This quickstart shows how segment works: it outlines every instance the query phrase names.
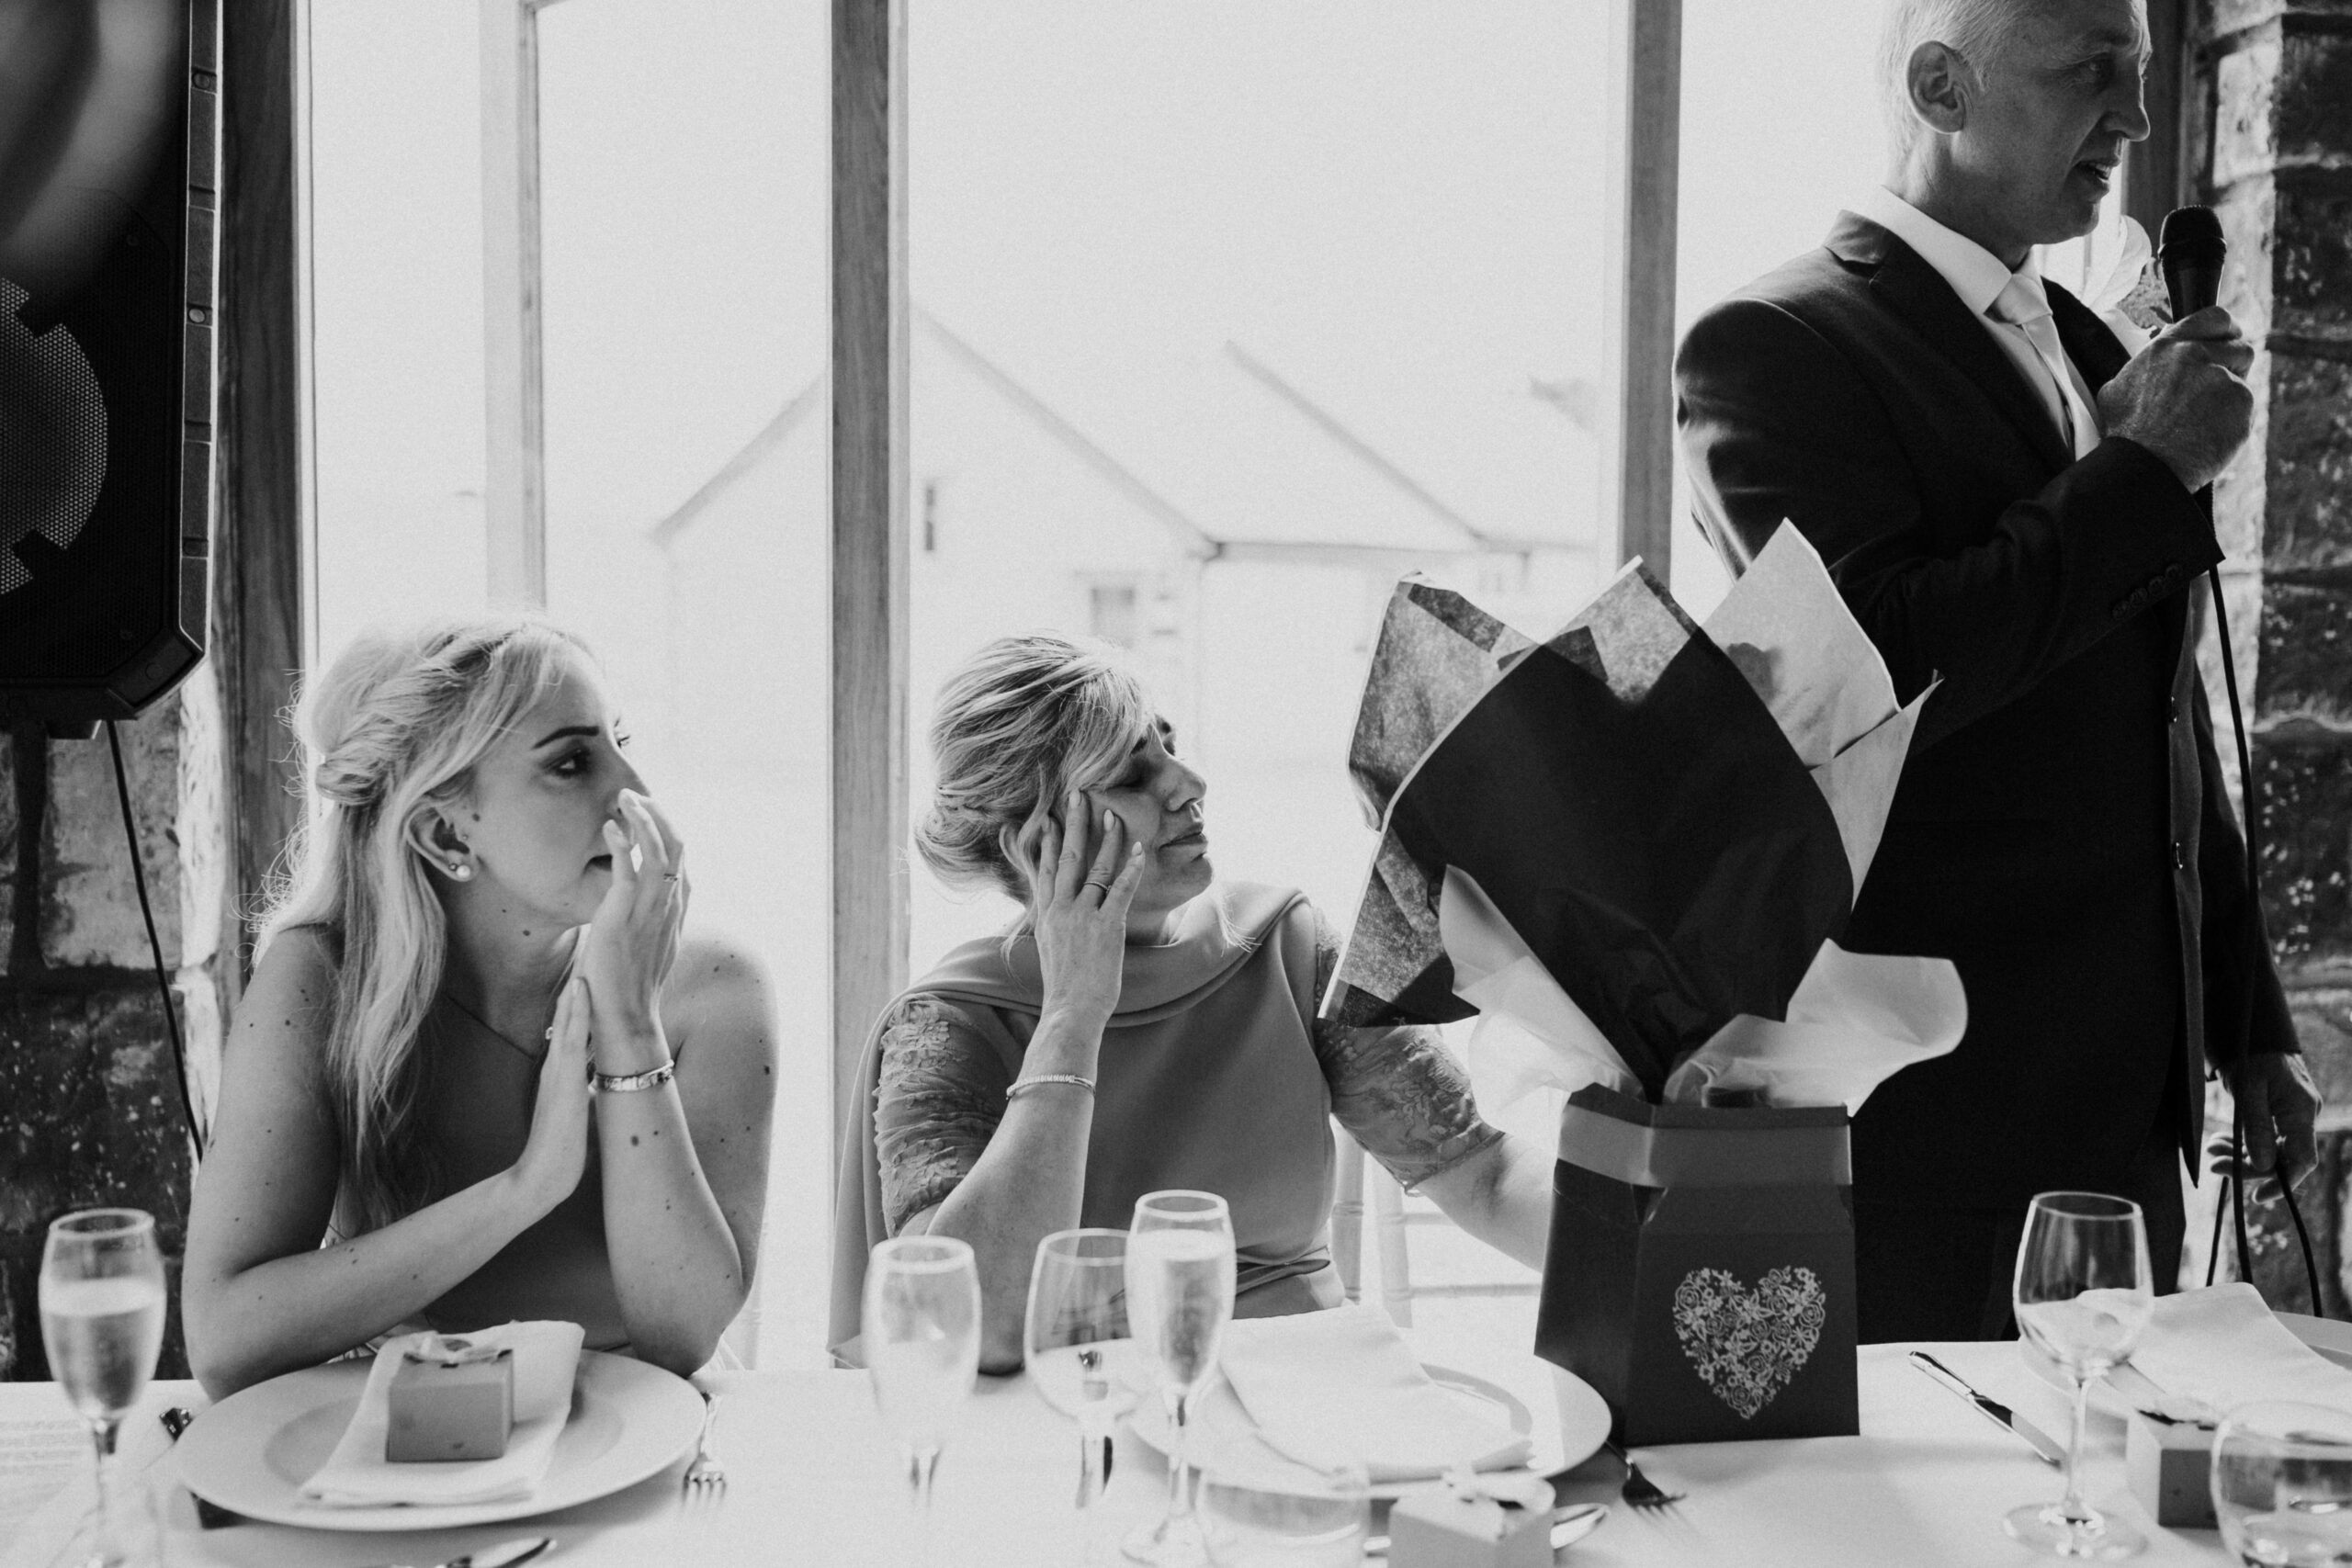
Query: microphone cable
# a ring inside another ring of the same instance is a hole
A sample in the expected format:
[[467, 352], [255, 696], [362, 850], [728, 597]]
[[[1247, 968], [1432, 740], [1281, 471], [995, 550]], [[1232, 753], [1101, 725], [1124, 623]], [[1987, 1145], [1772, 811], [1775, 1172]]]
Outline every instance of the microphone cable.
[[[2247, 870], [2247, 893], [2256, 918], [2260, 909], [2259, 861], [2255, 783], [2234, 668], [2231, 637], [2218, 564], [2208, 571], [2240, 773], [2242, 814]], [[2313, 1316], [2326, 1316], [2309, 1235], [2287, 1172], [2279, 1169], [2276, 1179], [2295, 1231], [2302, 1257]], [[2225, 1175], [2220, 1201], [2233, 1210], [2240, 1278], [2252, 1281], [2250, 1249], [2245, 1214], [2245, 1180]], [[2242, 1170], [2245, 1155], [2243, 1113], [2233, 1093], [2232, 1170]], [[2219, 1256], [2222, 1211], [2217, 1204], [2207, 1276], [2208, 1286], [2212, 1283]]]
[[[2209, 207], [2187, 206], [2169, 213], [2163, 221], [2156, 256], [2175, 321], [2216, 303], [2229, 247], [2218, 217]], [[2239, 769], [2248, 914], [2259, 931], [2262, 908], [2256, 785], [2234, 668], [2233, 646], [2218, 561], [2208, 573]], [[2206, 1281], [2211, 1284], [2218, 1264], [2222, 1204], [2234, 1213], [2240, 1278], [2252, 1281], [2251, 1253], [2244, 1212], [2246, 1182], [2244, 1116], [2233, 1086], [2230, 1168], [2218, 1199]], [[2324, 1316], [2317, 1272], [2307, 1231], [2289, 1179], [2273, 1149], [2273, 1171], [2301, 1248], [2312, 1314]], [[2210, 527], [2212, 523], [2212, 491], [2209, 485], [2196, 496]], [[2267, 957], [2258, 947], [2255, 958]]]
[[115, 721], [104, 720], [111, 755], [119, 807], [134, 879], [172, 1049], [175, 1075], [187, 1133], [198, 1161], [202, 1158], [206, 1142], [190, 1093], [185, 1048], [150, 900], [120, 745]]

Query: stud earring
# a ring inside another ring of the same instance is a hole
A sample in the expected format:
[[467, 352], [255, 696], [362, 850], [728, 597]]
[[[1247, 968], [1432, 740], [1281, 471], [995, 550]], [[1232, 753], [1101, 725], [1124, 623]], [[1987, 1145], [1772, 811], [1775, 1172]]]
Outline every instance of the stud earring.
[[459, 881], [469, 880], [472, 874], [471, 868], [458, 861], [448, 862], [448, 871], [453, 879]]

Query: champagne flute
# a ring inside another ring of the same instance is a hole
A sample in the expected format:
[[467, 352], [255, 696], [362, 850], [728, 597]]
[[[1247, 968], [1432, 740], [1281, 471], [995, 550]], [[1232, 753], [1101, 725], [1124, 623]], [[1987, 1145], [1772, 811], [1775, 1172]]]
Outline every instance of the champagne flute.
[[1152, 1372], [1170, 1421], [1169, 1491], [1163, 1517], [1132, 1534], [1123, 1547], [1128, 1558], [1162, 1568], [1193, 1568], [1208, 1559], [1193, 1506], [1188, 1427], [1194, 1404], [1215, 1377], [1219, 1342], [1232, 1311], [1236, 1284], [1235, 1245], [1228, 1207], [1223, 1198], [1204, 1191], [1169, 1190], [1147, 1194], [1135, 1205], [1125, 1271], [1130, 1320], [1144, 1364]]
[[2042, 1552], [2062, 1557], [2116, 1560], [2137, 1554], [2146, 1544], [2139, 1531], [2088, 1506], [2080, 1495], [2079, 1476], [2089, 1383], [2128, 1361], [2154, 1311], [2152, 1274], [2143, 1213], [2136, 1202], [2101, 1194], [2061, 1191], [2041, 1194], [2032, 1201], [2020, 1247], [2013, 1288], [2016, 1314], [2022, 1332], [2058, 1364], [2074, 1382], [2073, 1424], [2065, 1469], [2064, 1495], [2055, 1504], [2025, 1506], [2008, 1513], [2005, 1522], [2008, 1535]]
[[1077, 1503], [1084, 1524], [1081, 1562], [1094, 1556], [1094, 1506], [1104, 1484], [1104, 1459], [1116, 1422], [1135, 1407], [1146, 1372], [1129, 1326], [1125, 1274], [1128, 1233], [1103, 1227], [1055, 1232], [1040, 1241], [1034, 1262], [1024, 1328], [1024, 1357], [1030, 1376], [1046, 1402], [1080, 1424], [1081, 1461]]
[[152, 1522], [127, 1509], [114, 1460], [120, 1421], [142, 1398], [154, 1371], [164, 1327], [166, 1287], [152, 1215], [132, 1209], [100, 1209], [67, 1214], [49, 1227], [38, 1288], [44, 1346], [51, 1370], [66, 1399], [91, 1430], [96, 1460], [97, 1501], [91, 1520], [96, 1535], [85, 1568], [112, 1568], [153, 1559]]
[[884, 1241], [874, 1248], [866, 1276], [863, 1317], [863, 1343], [876, 1401], [885, 1426], [899, 1444], [904, 1461], [918, 1535], [918, 1565], [927, 1568], [932, 1562], [932, 1483], [948, 1429], [973, 1388], [978, 1362], [981, 1303], [972, 1247], [960, 1239], [907, 1235]]

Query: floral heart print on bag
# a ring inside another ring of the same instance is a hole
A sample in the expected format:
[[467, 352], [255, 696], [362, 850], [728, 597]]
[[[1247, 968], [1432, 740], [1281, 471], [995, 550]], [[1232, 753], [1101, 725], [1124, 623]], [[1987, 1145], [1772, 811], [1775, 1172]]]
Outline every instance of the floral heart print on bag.
[[1818, 1276], [1809, 1268], [1782, 1266], [1767, 1272], [1753, 1289], [1743, 1285], [1728, 1271], [1713, 1268], [1694, 1269], [1676, 1288], [1673, 1305], [1674, 1326], [1684, 1351], [1709, 1389], [1744, 1420], [1751, 1419], [1788, 1386], [1816, 1348], [1826, 1318], [1826, 1296]]

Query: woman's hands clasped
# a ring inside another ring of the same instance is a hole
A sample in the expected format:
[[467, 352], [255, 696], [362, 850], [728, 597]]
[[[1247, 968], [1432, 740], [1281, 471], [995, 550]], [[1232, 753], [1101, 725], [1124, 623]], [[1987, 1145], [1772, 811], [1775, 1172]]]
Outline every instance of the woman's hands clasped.
[[582, 941], [576, 972], [585, 979], [593, 1015], [591, 1042], [602, 1072], [641, 1072], [662, 1064], [661, 1058], [634, 1059], [660, 1039], [659, 998], [675, 955], [690, 891], [683, 870], [684, 844], [673, 827], [648, 797], [624, 789], [617, 799], [621, 823], [606, 822], [603, 834], [612, 859], [612, 881]]
[[1044, 1010], [1066, 1014], [1098, 1032], [1115, 1010], [1121, 989], [1127, 916], [1143, 874], [1142, 845], [1132, 840], [1116, 815], [1105, 809], [1096, 820], [1082, 792], [1069, 794], [1060, 821], [1041, 804], [1007, 848], [1031, 886], [1032, 925], [1040, 957]]
[[589, 1082], [590, 1004], [584, 981], [575, 974], [560, 990], [542, 1061], [526, 1142], [514, 1169], [532, 1207], [544, 1213], [577, 1189], [584, 1170], [591, 1120]]

